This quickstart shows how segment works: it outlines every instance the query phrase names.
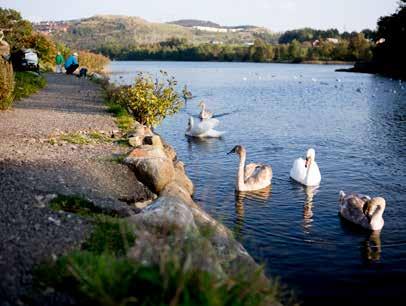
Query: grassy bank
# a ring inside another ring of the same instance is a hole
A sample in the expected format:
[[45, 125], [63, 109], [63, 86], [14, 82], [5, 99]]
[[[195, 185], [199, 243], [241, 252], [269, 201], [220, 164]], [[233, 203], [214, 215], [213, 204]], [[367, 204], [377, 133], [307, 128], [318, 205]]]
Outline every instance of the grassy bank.
[[14, 100], [19, 100], [32, 94], [35, 93], [41, 89], [46, 86], [46, 79], [42, 76], [34, 73], [28, 72], [15, 72], [15, 86], [13, 94], [14, 96]]
[[137, 238], [134, 231], [134, 227], [121, 219], [97, 215], [93, 219], [94, 227], [92, 233], [80, 250], [73, 251], [51, 262], [41, 265], [36, 271], [35, 276], [37, 289], [43, 290], [51, 287], [58, 291], [69, 294], [79, 305], [99, 305], [103, 306], [124, 305], [165, 305], [178, 306], [195, 305], [220, 306], [231, 305], [239, 306], [274, 305], [283, 298], [284, 291], [277, 282], [271, 282], [263, 278], [261, 269], [248, 278], [244, 275], [237, 277], [220, 277], [216, 274], [204, 271], [200, 267], [192, 266], [187, 255], [182, 254], [182, 250], [174, 249], [158, 264], [147, 265], [127, 257], [126, 254], [135, 243]]

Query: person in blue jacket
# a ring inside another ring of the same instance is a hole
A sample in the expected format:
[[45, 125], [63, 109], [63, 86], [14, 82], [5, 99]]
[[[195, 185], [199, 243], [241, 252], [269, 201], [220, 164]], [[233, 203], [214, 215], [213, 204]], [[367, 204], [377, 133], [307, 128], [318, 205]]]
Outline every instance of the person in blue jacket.
[[67, 58], [69, 59], [66, 60], [64, 65], [66, 70], [66, 74], [73, 74], [74, 71], [79, 67], [78, 60], [78, 55], [76, 52], [74, 53]]

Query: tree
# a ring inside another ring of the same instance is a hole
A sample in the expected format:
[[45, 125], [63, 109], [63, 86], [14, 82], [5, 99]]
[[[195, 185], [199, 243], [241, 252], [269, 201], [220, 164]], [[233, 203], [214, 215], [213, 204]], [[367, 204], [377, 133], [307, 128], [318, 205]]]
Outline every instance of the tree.
[[166, 116], [174, 114], [179, 111], [183, 104], [181, 99], [175, 88], [177, 84], [176, 80], [172, 77], [168, 77], [167, 73], [161, 71], [161, 79], [154, 80], [148, 75], [141, 73], [137, 76], [133, 85], [121, 87], [113, 94], [113, 99], [119, 104], [126, 108], [130, 114], [132, 114], [137, 121], [149, 127], [158, 125]]
[[372, 58], [371, 45], [369, 41], [365, 39], [364, 34], [360, 33], [357, 33], [350, 38], [349, 47], [349, 53], [351, 57], [355, 60], [369, 60]]

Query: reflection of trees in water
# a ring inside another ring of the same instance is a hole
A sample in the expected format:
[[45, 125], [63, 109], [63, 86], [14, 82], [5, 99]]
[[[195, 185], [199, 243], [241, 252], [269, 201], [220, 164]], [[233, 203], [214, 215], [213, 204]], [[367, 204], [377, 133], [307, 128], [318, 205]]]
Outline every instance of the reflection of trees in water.
[[312, 226], [313, 220], [313, 210], [312, 212], [314, 196], [317, 194], [318, 188], [319, 187], [309, 187], [305, 186], [303, 187], [305, 194], [305, 199], [303, 211], [303, 229], [305, 234], [309, 234]]
[[272, 189], [271, 185], [261, 190], [246, 192], [241, 192], [235, 191], [235, 209], [236, 217], [234, 229], [235, 236], [238, 240], [242, 235], [242, 230], [244, 225], [244, 221], [245, 209], [244, 202], [249, 201], [260, 203], [266, 203], [270, 197]]
[[381, 246], [380, 231], [373, 231], [365, 240], [361, 249], [362, 251], [362, 258], [368, 262], [375, 262], [380, 261], [382, 249]]

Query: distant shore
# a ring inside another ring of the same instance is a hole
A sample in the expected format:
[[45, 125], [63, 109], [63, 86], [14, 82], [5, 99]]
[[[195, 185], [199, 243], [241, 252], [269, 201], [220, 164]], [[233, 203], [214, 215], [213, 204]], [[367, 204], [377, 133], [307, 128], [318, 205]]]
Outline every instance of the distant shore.
[[347, 68], [336, 69], [337, 72], [346, 72], [363, 73], [376, 74], [384, 76], [393, 78], [406, 80], [406, 72], [404, 68], [400, 65], [399, 66], [395, 65], [388, 64], [384, 64], [371, 61], [373, 62], [359, 62], [355, 63], [353, 67]]
[[252, 63], [275, 64], [303, 64], [326, 65], [353, 65], [356, 63], [353, 61], [349, 61], [327, 60], [307, 60], [303, 61], [287, 60], [282, 60], [262, 62], [246, 61], [238, 61], [206, 60], [202, 61], [198, 60], [189, 60], [181, 59], [183, 60], [165, 59], [144, 59], [130, 60], [124, 59], [126, 60], [121, 60], [113, 59], [112, 62], [124, 62], [126, 61], [137, 62], [135, 61], [144, 62], [148, 61], [153, 62], [203, 62], [226, 63]]

